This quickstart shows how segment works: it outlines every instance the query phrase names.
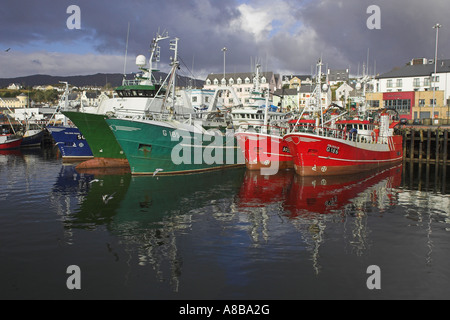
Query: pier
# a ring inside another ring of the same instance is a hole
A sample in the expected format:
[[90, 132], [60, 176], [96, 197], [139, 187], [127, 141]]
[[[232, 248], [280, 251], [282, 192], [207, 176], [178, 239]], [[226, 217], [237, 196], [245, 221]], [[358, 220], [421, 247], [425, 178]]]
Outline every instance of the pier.
[[403, 142], [403, 156], [404, 161], [433, 164], [446, 166], [450, 164], [448, 157], [448, 135], [449, 127], [415, 127], [408, 127], [402, 128]]
[[411, 126], [401, 128], [403, 137], [403, 163], [404, 176], [404, 184], [413, 189], [422, 190], [429, 190], [440, 191], [445, 194], [447, 191], [447, 168], [450, 164], [448, 157], [449, 143], [449, 127], [417, 127]]

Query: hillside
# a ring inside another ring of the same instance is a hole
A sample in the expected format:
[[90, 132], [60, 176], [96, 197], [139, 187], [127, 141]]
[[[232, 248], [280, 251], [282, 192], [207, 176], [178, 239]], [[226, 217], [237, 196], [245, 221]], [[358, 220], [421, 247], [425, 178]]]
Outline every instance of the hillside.
[[[0, 88], [4, 88], [8, 86], [12, 83], [18, 83], [25, 87], [30, 86], [30, 87], [38, 85], [53, 85], [57, 84], [61, 81], [67, 82], [70, 84], [78, 87], [83, 86], [104, 86], [109, 82], [113, 87], [121, 85], [122, 81], [123, 75], [118, 73], [110, 74], [98, 73], [93, 75], [65, 76], [35, 75], [13, 78], [0, 78]], [[195, 87], [202, 87], [204, 82], [203, 80], [193, 79], [186, 77], [178, 76], [177, 81], [177, 85], [182, 86], [188, 86], [195, 83]], [[159, 72], [155, 72], [154, 74], [157, 79], [161, 78], [164, 79], [167, 74]], [[128, 79], [132, 79], [133, 75], [128, 75]]]

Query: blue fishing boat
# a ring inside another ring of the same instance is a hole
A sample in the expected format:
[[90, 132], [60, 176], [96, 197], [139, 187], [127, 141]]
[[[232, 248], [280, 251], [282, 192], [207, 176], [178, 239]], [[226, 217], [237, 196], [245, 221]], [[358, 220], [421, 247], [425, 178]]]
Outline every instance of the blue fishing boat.
[[66, 125], [61, 126], [47, 126], [46, 128], [51, 135], [56, 145], [59, 149], [63, 160], [73, 160], [75, 161], [88, 159], [93, 158], [93, 154], [87, 142], [77, 127]]
[[[67, 119], [64, 115], [64, 120], [62, 125], [47, 125], [46, 129], [51, 135], [56, 145], [59, 149], [63, 160], [76, 161], [84, 161], [93, 158], [93, 154], [89, 145], [83, 135], [77, 127], [68, 123]], [[56, 112], [52, 117], [61, 112], [61, 109], [68, 110], [68, 103], [69, 87], [67, 82], [61, 82], [66, 84], [66, 88]]]

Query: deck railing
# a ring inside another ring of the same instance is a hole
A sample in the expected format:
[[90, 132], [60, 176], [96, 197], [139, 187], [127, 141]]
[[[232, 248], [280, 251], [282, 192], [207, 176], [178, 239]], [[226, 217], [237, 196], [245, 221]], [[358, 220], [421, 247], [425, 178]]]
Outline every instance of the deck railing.
[[347, 141], [351, 141], [360, 143], [375, 144], [375, 143], [382, 144], [388, 144], [388, 137], [380, 135], [378, 136], [373, 132], [370, 134], [364, 134], [340, 129], [336, 129], [328, 127], [318, 127], [310, 125], [296, 125], [294, 132], [301, 132], [315, 134], [324, 137], [330, 137]]

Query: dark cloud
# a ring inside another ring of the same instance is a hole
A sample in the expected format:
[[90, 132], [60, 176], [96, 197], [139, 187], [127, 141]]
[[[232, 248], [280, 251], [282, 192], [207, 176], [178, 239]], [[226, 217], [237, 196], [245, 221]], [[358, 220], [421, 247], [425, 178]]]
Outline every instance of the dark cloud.
[[[446, 18], [450, 5], [447, 0], [278, 0], [234, 0], [230, 1], [210, 0], [138, 0], [120, 1], [66, 0], [52, 1], [48, 0], [28, 1], [3, 0], [0, 9], [0, 47], [12, 47], [21, 52], [20, 58], [31, 62], [29, 69], [21, 62], [14, 62], [11, 53], [0, 52], [1, 76], [11, 76], [18, 72], [14, 67], [20, 65], [20, 72], [38, 73], [47, 71], [58, 72], [56, 67], [60, 67], [62, 73], [75, 72], [73, 63], [54, 62], [43, 53], [50, 48], [58, 47], [79, 63], [80, 72], [96, 73], [95, 68], [105, 69], [104, 61], [117, 62], [123, 60], [128, 24], [130, 28], [128, 49], [129, 69], [134, 71], [132, 63], [137, 54], [148, 54], [150, 43], [158, 30], [166, 30], [170, 37], [178, 37], [180, 53], [186, 68], [193, 68], [195, 73], [223, 72], [223, 46], [227, 47], [226, 59], [228, 72], [248, 71], [253, 58], [259, 57], [267, 69], [277, 72], [309, 73], [320, 56], [330, 68], [350, 68], [354, 74], [366, 62], [368, 51], [370, 71], [385, 72], [416, 57], [434, 57], [435, 30], [431, 26], [440, 21], [444, 27], [440, 29], [439, 58], [449, 58], [444, 55], [448, 51]], [[69, 30], [65, 24], [70, 15], [66, 12], [68, 5], [78, 5], [81, 10], [81, 30]], [[367, 8], [371, 5], [378, 5], [381, 11], [381, 30], [371, 30], [366, 27], [368, 17]], [[162, 65], [167, 66], [170, 54], [168, 42], [162, 44]], [[38, 52], [41, 65], [34, 63], [34, 51], [26, 52], [31, 48]], [[87, 62], [83, 64], [83, 52], [90, 52], [86, 56]], [[64, 54], [49, 56], [63, 60]], [[122, 69], [119, 64], [115, 69]]]

